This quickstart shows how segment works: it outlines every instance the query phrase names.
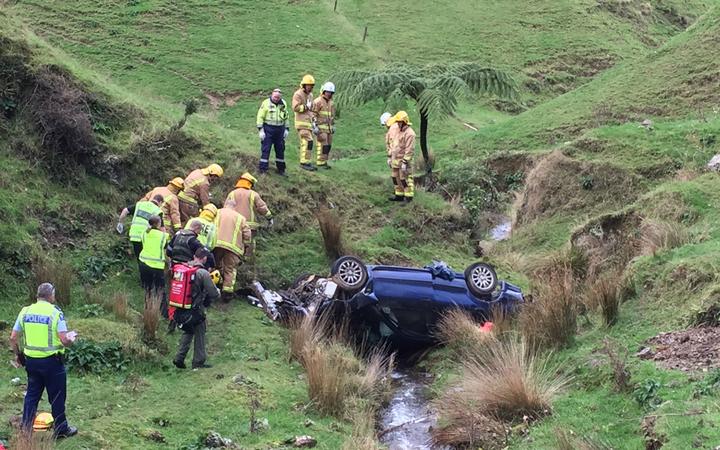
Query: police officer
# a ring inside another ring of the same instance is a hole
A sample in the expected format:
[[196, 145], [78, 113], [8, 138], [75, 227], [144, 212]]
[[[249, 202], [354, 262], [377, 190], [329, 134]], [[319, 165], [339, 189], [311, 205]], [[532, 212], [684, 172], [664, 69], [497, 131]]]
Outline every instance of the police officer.
[[279, 175], [285, 176], [286, 164], [284, 159], [285, 145], [285, 141], [288, 136], [289, 130], [289, 110], [285, 100], [282, 99], [282, 93], [280, 89], [274, 89], [270, 97], [266, 99], [262, 102], [257, 114], [256, 121], [256, 125], [261, 143], [261, 154], [259, 166], [259, 172], [262, 174], [268, 172], [271, 147], [275, 146], [275, 160], [277, 171]]
[[[44, 390], [46, 390], [55, 424], [54, 437], [59, 438], [69, 437], [78, 433], [77, 428], [69, 425], [65, 416], [66, 384], [66, 372], [63, 361], [65, 347], [72, 345], [77, 335], [77, 332], [69, 332], [62, 311], [55, 304], [55, 287], [49, 283], [41, 283], [37, 290], [37, 302], [22, 309], [18, 316], [10, 336], [11, 345], [16, 355], [16, 364], [25, 366], [28, 378], [27, 392], [24, 401], [22, 424], [23, 429], [28, 432], [32, 429], [39, 402]], [[18, 344], [18, 337], [21, 333], [23, 337], [22, 353]]]

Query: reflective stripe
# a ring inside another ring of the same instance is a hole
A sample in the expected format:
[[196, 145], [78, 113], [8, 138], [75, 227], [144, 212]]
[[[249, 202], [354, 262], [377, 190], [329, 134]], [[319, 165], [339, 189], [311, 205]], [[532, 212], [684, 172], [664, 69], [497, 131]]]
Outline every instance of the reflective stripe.
[[274, 161], [279, 162], [283, 162], [284, 164], [285, 160], [283, 159], [277, 159]]
[[256, 223], [255, 220], [255, 203], [257, 195], [258, 194], [254, 191], [250, 191], [249, 206], [249, 215], [248, 222], [251, 223]]
[[332, 116], [332, 112], [330, 111], [327, 111], [323, 110], [318, 112], [319, 115], [329, 116], [328, 117]]
[[[58, 338], [56, 343], [55, 334], [60, 316], [60, 312], [53, 306], [50, 303], [38, 301], [37, 303], [22, 309], [20, 314], [22, 317], [20, 324], [23, 335], [23, 351], [26, 356], [41, 358], [51, 356], [57, 353], [64, 351], [64, 347]], [[38, 340], [37, 332], [41, 330], [26, 330], [26, 324], [31, 324], [35, 326], [40, 326], [45, 325], [47, 328], [47, 346], [32, 345], [28, 345], [28, 338], [32, 333], [32, 339]], [[46, 310], [49, 308], [53, 309], [48, 316]]]
[[[167, 234], [158, 230], [150, 230], [143, 234], [142, 239], [143, 247], [138, 259], [153, 269], [164, 269], [165, 265], [165, 249], [167, 242]], [[161, 237], [157, 235], [161, 233]]]
[[312, 124], [310, 123], [312, 122], [299, 121], [295, 121], [295, 124], [296, 128], [302, 126], [310, 128]]
[[183, 201], [194, 205], [198, 205], [198, 204], [197, 200], [189, 196], [183, 191], [178, 194], [178, 198]]
[[129, 236], [131, 242], [141, 242], [143, 233], [145, 232], [149, 224], [149, 219], [154, 215], [163, 215], [160, 207], [149, 201], [141, 201], [136, 203], [131, 225], [128, 232]]
[[[216, 243], [216, 247], [224, 248], [233, 252], [240, 256], [244, 255], [244, 249], [239, 248], [234, 242], [230, 242], [222, 240], [218, 238]], [[238, 234], [241, 228], [243, 221], [242, 214], [237, 218], [233, 236], [237, 242]]]
[[270, 162], [268, 161], [270, 160], [266, 159], [261, 158], [260, 161], [261, 162]]

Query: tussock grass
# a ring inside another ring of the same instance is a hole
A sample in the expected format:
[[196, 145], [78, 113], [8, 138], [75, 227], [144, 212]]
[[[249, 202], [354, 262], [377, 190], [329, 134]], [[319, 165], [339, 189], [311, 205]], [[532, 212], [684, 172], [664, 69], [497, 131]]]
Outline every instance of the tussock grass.
[[350, 435], [343, 443], [341, 450], [380, 450], [386, 447], [381, 446], [376, 438], [375, 425], [375, 409], [367, 408], [359, 411], [351, 418], [353, 425], [352, 431]]
[[55, 294], [57, 305], [62, 307], [71, 305], [71, 294], [72, 284], [75, 278], [75, 274], [74, 269], [71, 264], [61, 259], [50, 259], [46, 257], [39, 257], [34, 260], [32, 266], [33, 276], [33, 283], [30, 287], [30, 294], [32, 299], [35, 299], [37, 288], [41, 283], [48, 282], [52, 283], [56, 290]]
[[558, 428], [557, 427], [554, 431], [556, 442], [556, 450], [612, 450], [612, 447], [604, 443], [597, 441], [585, 436], [576, 436], [570, 431]]
[[505, 431], [501, 421], [511, 422], [530, 419], [536, 419], [551, 413], [553, 399], [567, 386], [569, 380], [548, 363], [548, 355], [542, 356], [534, 351], [524, 340], [516, 337], [505, 341], [493, 340], [484, 347], [482, 352], [464, 361], [461, 379], [454, 389], [450, 389], [434, 403], [440, 416], [441, 426], [433, 432], [435, 443], [446, 445], [465, 445], [495, 448], [501, 445], [505, 438]]
[[683, 224], [653, 219], [643, 220], [640, 229], [641, 250], [642, 254], [655, 256], [658, 252], [682, 246], [690, 242], [690, 235]]
[[533, 347], [547, 347], [562, 348], [568, 346], [572, 341], [576, 333], [578, 309], [574, 296], [574, 286], [571, 266], [565, 263], [546, 271], [544, 278], [536, 282], [533, 292], [533, 302], [524, 304], [518, 318], [519, 329], [524, 337]]
[[316, 212], [316, 216], [322, 236], [325, 252], [328, 258], [333, 261], [346, 254], [346, 249], [343, 243], [342, 234], [342, 224], [339, 215], [333, 210], [322, 208]]
[[26, 432], [18, 429], [10, 438], [9, 447], [14, 450], [51, 450], [55, 448], [55, 440], [52, 433], [47, 431], [35, 432]]
[[457, 356], [460, 361], [475, 354], [483, 348], [490, 340], [494, 339], [494, 334], [488, 333], [481, 331], [479, 323], [467, 312], [460, 309], [452, 309], [443, 315], [439, 322], [435, 333], [440, 342], [450, 347]]
[[123, 292], [116, 292], [111, 298], [110, 302], [113, 314], [119, 320], [124, 321], [128, 321], [130, 318], [130, 314], [129, 301], [127, 293]]
[[[347, 327], [343, 325], [331, 327], [327, 316], [309, 315], [295, 322], [290, 330], [289, 343], [291, 357], [299, 361], [305, 370], [309, 396], [320, 413], [341, 417], [346, 416], [350, 417], [367, 408], [374, 409], [385, 400], [390, 389], [390, 375], [394, 367], [394, 355], [388, 355], [382, 348], [365, 351], [361, 348], [355, 351], [349, 343]], [[360, 353], [365, 358], [359, 358]]]
[[620, 273], [616, 272], [612, 272], [600, 275], [596, 278], [588, 282], [585, 294], [585, 302], [588, 309], [598, 310], [602, 317], [604, 325], [611, 326], [615, 324], [618, 319], [621, 299], [620, 294], [620, 286], [622, 286], [622, 278]]
[[144, 306], [142, 317], [142, 336], [144, 341], [149, 343], [157, 341], [157, 331], [160, 320], [160, 310], [161, 298], [157, 295], [149, 295], [151, 296], [146, 296]]

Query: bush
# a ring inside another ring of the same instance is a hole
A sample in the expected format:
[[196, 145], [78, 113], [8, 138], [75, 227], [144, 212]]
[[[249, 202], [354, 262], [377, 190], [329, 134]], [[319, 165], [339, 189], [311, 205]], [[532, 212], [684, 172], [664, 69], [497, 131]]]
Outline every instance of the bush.
[[346, 250], [343, 244], [342, 237], [342, 224], [339, 215], [335, 211], [325, 208], [321, 208], [316, 214], [322, 236], [326, 254], [329, 259], [333, 261], [346, 254]]
[[67, 262], [61, 259], [55, 260], [48, 259], [45, 257], [39, 257], [32, 263], [33, 275], [33, 284], [30, 288], [31, 292], [31, 298], [35, 299], [37, 288], [41, 283], [48, 282], [52, 283], [56, 290], [55, 295], [57, 305], [63, 307], [71, 305], [71, 288], [75, 277], [73, 267]]
[[614, 389], [621, 393], [633, 391], [633, 385], [631, 381], [631, 374], [627, 366], [628, 352], [626, 348], [618, 349], [606, 338], [604, 341], [604, 345], [602, 352], [608, 357], [613, 373], [613, 379]]
[[104, 315], [105, 311], [102, 305], [93, 303], [85, 304], [80, 306], [77, 310], [79, 317], [84, 318], [98, 317]]
[[522, 334], [533, 347], [549, 347], [562, 348], [567, 346], [573, 341], [577, 327], [577, 309], [574, 297], [574, 288], [571, 268], [566, 264], [545, 272], [545, 278], [536, 283], [533, 293], [533, 302], [524, 304], [518, 318], [519, 326]]
[[646, 379], [645, 381], [638, 385], [633, 392], [633, 396], [636, 401], [643, 409], [647, 410], [656, 408], [662, 403], [662, 399], [659, 397], [658, 392], [661, 386], [659, 382], [653, 379]]
[[83, 374], [123, 370], [128, 362], [122, 350], [121, 344], [116, 341], [105, 343], [95, 343], [89, 340], [79, 339], [66, 352], [66, 364], [69, 370], [73, 370]]

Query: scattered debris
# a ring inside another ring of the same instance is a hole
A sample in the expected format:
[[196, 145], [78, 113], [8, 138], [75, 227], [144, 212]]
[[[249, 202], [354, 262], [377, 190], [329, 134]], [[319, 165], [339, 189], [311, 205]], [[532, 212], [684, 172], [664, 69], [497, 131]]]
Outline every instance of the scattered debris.
[[642, 121], [640, 125], [641, 128], [644, 128], [649, 131], [653, 130], [653, 124], [652, 120], [648, 119], [646, 119]]
[[301, 436], [296, 436], [292, 438], [287, 439], [284, 443], [292, 446], [296, 448], [314, 448], [317, 444], [317, 440], [313, 437], [306, 435]]
[[236, 374], [232, 379], [232, 383], [235, 385], [256, 388], [259, 386], [256, 382], [242, 374]]
[[307, 418], [304, 423], [304, 426], [307, 427], [311, 427], [315, 425], [315, 422], [312, 420], [308, 418]]
[[641, 358], [657, 362], [661, 367], [685, 371], [699, 371], [720, 368], [720, 328], [712, 327], [696, 327], [674, 332], [662, 333], [646, 341], [654, 348], [649, 350], [644, 347], [637, 355]]

